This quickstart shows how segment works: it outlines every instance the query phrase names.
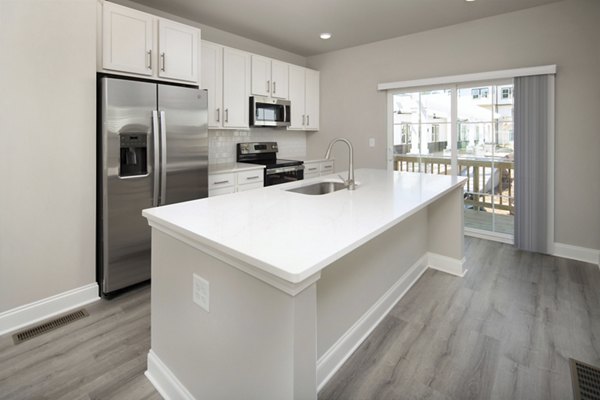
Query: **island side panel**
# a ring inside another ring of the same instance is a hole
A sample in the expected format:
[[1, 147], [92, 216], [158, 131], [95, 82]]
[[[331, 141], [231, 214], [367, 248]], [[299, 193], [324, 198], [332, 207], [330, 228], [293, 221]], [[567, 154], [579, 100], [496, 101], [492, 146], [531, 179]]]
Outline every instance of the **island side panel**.
[[[323, 358], [328, 353], [342, 352], [342, 354], [328, 354], [334, 359], [344, 356], [345, 349], [354, 345], [354, 343], [341, 343], [346, 339], [352, 341], [346, 334], [351, 329], [359, 331], [368, 327], [355, 325], [395, 284], [399, 289], [391, 304], [395, 303], [398, 294], [402, 293], [426, 268], [426, 262], [419, 263], [427, 253], [427, 210], [424, 209], [399, 223], [333, 263], [322, 271], [321, 278], [317, 283], [317, 352], [320, 364], [324, 364]], [[331, 366], [319, 371], [320, 381], [324, 378]]]
[[[316, 301], [315, 284], [293, 297], [197, 249], [153, 228], [152, 233], [152, 264], [151, 347], [153, 352], [196, 399], [316, 399]], [[193, 302], [192, 289], [193, 274], [199, 275], [210, 283], [209, 313]]]
[[437, 269], [457, 275], [463, 275], [463, 269], [462, 267], [464, 254], [464, 208], [463, 189], [462, 186], [453, 190], [428, 206], [428, 242], [430, 255], [429, 263], [431, 267]]

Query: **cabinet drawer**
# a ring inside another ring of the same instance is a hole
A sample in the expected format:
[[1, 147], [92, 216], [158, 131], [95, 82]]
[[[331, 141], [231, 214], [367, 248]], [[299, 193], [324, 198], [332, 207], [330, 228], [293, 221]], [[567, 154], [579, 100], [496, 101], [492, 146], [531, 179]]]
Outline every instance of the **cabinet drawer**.
[[219, 196], [220, 195], [230, 194], [235, 192], [235, 187], [233, 186], [228, 186], [230, 187], [213, 188], [209, 188], [209, 197]]
[[312, 162], [314, 163], [304, 163], [305, 169], [304, 168], [304, 173], [305, 179], [310, 175], [316, 174], [318, 176], [320, 172], [320, 163], [316, 162]]
[[259, 182], [262, 187], [263, 183], [264, 177], [264, 172], [261, 168], [256, 170], [243, 171], [237, 173], [237, 185], [241, 185]]
[[305, 171], [304, 176], [304, 178], [305, 180], [318, 177], [320, 176], [319, 172], [315, 172], [307, 173]]
[[321, 170], [320, 168], [321, 175], [330, 174], [334, 172], [334, 163], [333, 161], [330, 161], [326, 162], [322, 162], [321, 165]]
[[233, 187], [235, 182], [234, 181], [234, 173], [225, 173], [219, 174], [209, 175], [209, 190], [227, 187], [231, 186]]
[[237, 191], [240, 192], [257, 189], [264, 188], [262, 180], [261, 182], [258, 182], [246, 184], [242, 184], [237, 186]]

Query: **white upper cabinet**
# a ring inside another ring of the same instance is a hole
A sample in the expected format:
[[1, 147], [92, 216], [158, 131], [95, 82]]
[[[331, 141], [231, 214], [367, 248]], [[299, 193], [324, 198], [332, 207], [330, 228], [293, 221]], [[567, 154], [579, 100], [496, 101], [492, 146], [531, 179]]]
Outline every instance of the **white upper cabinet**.
[[291, 105], [291, 122], [288, 129], [299, 129], [303, 131], [305, 123], [305, 68], [293, 65], [289, 66], [289, 98]]
[[251, 77], [252, 81], [251, 87], [253, 95], [277, 98], [288, 99], [288, 80], [289, 72], [287, 63], [256, 55], [252, 55]]
[[289, 99], [291, 103], [291, 123], [288, 129], [293, 130], [318, 130], [320, 117], [319, 112], [319, 93], [320, 81], [319, 72], [290, 64], [289, 69]]
[[194, 82], [198, 82], [198, 59], [199, 37], [199, 30], [189, 26], [163, 19], [158, 19], [158, 34], [159, 66], [158, 73], [159, 77]]
[[226, 128], [237, 129], [249, 129], [249, 123], [250, 67], [250, 54], [245, 52], [229, 48], [211, 42], [201, 41], [201, 79], [200, 88], [208, 90], [208, 127], [212, 129]]
[[223, 103], [223, 46], [218, 45], [206, 41], [202, 41], [201, 48], [201, 80], [200, 87], [207, 90], [208, 94], [208, 128], [220, 128], [224, 125], [222, 121], [223, 115], [222, 109]]
[[251, 73], [252, 85], [252, 94], [259, 96], [269, 96], [271, 91], [271, 60], [268, 58], [255, 55], [252, 55]]
[[105, 1], [102, 5], [102, 30], [100, 43], [102, 59], [100, 65], [102, 70], [129, 75], [140, 75], [149, 76], [159, 79], [197, 83], [199, 77], [198, 70], [199, 60], [200, 30], [196, 28], [161, 18], [139, 11]]
[[153, 19], [151, 15], [105, 1], [103, 9], [103, 54], [102, 68], [110, 70], [125, 71], [145, 75], [152, 75]]
[[320, 91], [320, 72], [306, 68], [305, 73], [306, 73], [305, 88], [305, 105], [306, 121], [305, 128], [308, 130], [319, 130], [319, 121], [320, 117], [319, 112], [320, 101], [319, 97]]
[[223, 127], [228, 128], [249, 128], [249, 115], [250, 75], [250, 54], [245, 52], [229, 48], [223, 48]]
[[272, 60], [271, 65], [271, 72], [272, 84], [271, 97], [284, 99], [288, 99], [289, 95], [289, 64], [276, 60]]

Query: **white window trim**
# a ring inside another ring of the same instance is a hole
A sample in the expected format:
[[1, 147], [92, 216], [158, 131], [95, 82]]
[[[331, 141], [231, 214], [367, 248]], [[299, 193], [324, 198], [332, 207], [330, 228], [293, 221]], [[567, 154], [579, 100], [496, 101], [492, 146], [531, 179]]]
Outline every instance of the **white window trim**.
[[429, 86], [434, 86], [465, 83], [470, 82], [495, 80], [502, 79], [510, 79], [523, 76], [556, 74], [557, 70], [557, 65], [547, 65], [541, 66], [492, 71], [485, 72], [429, 78], [383, 83], [378, 84], [377, 91], [420, 87]]

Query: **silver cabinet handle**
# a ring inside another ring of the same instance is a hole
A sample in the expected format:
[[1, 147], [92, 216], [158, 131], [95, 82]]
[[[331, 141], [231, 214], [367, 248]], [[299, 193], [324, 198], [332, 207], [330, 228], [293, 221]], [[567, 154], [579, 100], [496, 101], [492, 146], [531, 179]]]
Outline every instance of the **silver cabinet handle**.
[[216, 122], [220, 122], [220, 108], [217, 108], [216, 111]]
[[276, 83], [277, 82], [273, 81], [273, 86], [272, 93], [275, 94], [276, 92]]
[[152, 51], [151, 49], [147, 51], [148, 58], [147, 69], [151, 70], [152, 68]]
[[225, 181], [217, 181], [212, 184], [216, 185], [229, 183], [229, 181], [227, 180], [223, 180]]
[[258, 176], [253, 176], [251, 177], [246, 177], [246, 180], [250, 180], [257, 179], [260, 177]]
[[266, 83], [266, 90], [268, 94], [270, 91], [270, 82], [269, 79]]
[[161, 54], [161, 63], [162, 61], [161, 71], [165, 72], [165, 63], [166, 65], [165, 59], [166, 57], [164, 52], [162, 53]]
[[318, 169], [315, 167], [313, 168], [308, 168], [308, 171], [314, 171]]
[[226, 108], [225, 111], [225, 121], [223, 122], [228, 122], [228, 108]]
[[310, 118], [309, 120], [310, 116], [308, 114], [306, 117], [306, 125], [309, 126], [310, 124]]
[[305, 117], [306, 117], [303, 113], [302, 118], [302, 126], [306, 125], [305, 124]]

